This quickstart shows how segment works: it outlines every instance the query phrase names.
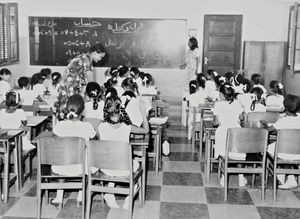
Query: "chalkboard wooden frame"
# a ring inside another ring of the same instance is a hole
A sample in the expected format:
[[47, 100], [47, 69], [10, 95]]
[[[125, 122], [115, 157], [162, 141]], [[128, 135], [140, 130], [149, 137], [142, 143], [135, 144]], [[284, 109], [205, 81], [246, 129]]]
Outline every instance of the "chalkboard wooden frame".
[[187, 30], [186, 19], [157, 19], [135, 18], [103, 18], [81, 17], [39, 17], [29, 16], [30, 65], [65, 66], [68, 64], [69, 60], [79, 54], [88, 52], [90, 46], [97, 42], [101, 43], [105, 46], [107, 54], [103, 60], [96, 65], [106, 67], [117, 66], [121, 64], [132, 66], [147, 68], [176, 68], [185, 61], [185, 55], [187, 40]]

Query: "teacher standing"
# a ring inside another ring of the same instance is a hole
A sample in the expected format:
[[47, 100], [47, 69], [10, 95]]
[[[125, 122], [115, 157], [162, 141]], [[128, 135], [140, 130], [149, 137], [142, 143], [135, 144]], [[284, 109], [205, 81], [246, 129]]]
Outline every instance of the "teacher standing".
[[91, 47], [88, 53], [80, 55], [72, 59], [66, 68], [60, 84], [58, 90], [58, 94], [57, 101], [55, 104], [56, 111], [56, 115], [58, 119], [63, 119], [64, 115], [65, 105], [68, 98], [74, 94], [79, 94], [84, 97], [85, 90], [86, 86], [89, 81], [94, 81], [94, 74], [92, 68], [93, 62], [97, 62], [101, 60], [105, 55], [105, 49], [102, 44], [97, 43]]
[[187, 51], [185, 63], [179, 67], [181, 68], [179, 69], [185, 69], [187, 70], [186, 83], [188, 85], [190, 80], [192, 80], [196, 79], [196, 75], [198, 74], [198, 69], [200, 65], [201, 58], [201, 54], [199, 49], [198, 46], [198, 42], [196, 38], [192, 37], [191, 37], [188, 42], [189, 50]]

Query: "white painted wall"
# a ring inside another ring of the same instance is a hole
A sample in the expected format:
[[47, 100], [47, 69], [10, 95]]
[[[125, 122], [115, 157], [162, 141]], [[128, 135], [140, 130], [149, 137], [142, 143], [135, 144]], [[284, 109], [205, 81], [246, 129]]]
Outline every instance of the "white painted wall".
[[[7, 67], [12, 70], [15, 77], [25, 75], [29, 76], [39, 71], [43, 66], [29, 66], [29, 49], [28, 16], [35, 16], [94, 17], [118, 17], [147, 18], [166, 18], [187, 19], [187, 24], [188, 28], [197, 29], [199, 45], [202, 51], [203, 22], [205, 14], [243, 14], [242, 40], [283, 41], [287, 41], [288, 7], [294, 3], [288, 0], [190, 0], [186, 1], [178, 0], [108, 0], [87, 0], [83, 1], [69, 0], [8, 0], [11, 2], [18, 2], [19, 6], [19, 26], [20, 48], [20, 64]], [[177, 69], [141, 69], [147, 72], [152, 73], [163, 96], [167, 98], [172, 97], [181, 97], [181, 93], [184, 86], [185, 71]], [[97, 74], [97, 81], [101, 83], [103, 79], [104, 68], [100, 68], [96, 70]], [[51, 70], [63, 72], [65, 67], [56, 67], [50, 66]], [[0, 2], [9, 2], [2, 0]]]

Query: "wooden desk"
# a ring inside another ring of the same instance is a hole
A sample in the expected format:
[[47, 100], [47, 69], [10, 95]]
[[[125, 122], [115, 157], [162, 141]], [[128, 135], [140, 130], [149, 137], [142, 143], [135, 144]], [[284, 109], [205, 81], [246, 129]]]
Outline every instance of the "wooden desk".
[[28, 116], [27, 119], [27, 126], [30, 127], [30, 141], [38, 135], [38, 130], [44, 131], [45, 130], [45, 126], [48, 118], [47, 116]]
[[[16, 180], [16, 190], [18, 191], [21, 187], [21, 176], [20, 171], [21, 163], [20, 165], [21, 160], [21, 156], [22, 140], [21, 136], [23, 132], [23, 130], [16, 129], [14, 130], [1, 130], [1, 133], [7, 133], [5, 134], [1, 134], [0, 137], [0, 143], [2, 143], [0, 149], [0, 153], [4, 153], [4, 178], [3, 193], [4, 191], [3, 197], [5, 204], [8, 200], [9, 192], [9, 188]], [[14, 173], [11, 177], [9, 171], [10, 161], [10, 154], [13, 149], [14, 153]]]
[[[162, 161], [162, 157], [161, 159], [162, 153], [162, 138], [163, 128], [166, 126], [168, 118], [166, 117], [164, 118], [151, 118], [149, 121], [150, 127], [150, 131], [151, 133], [154, 137], [154, 151], [148, 153], [148, 156], [152, 157], [155, 159], [154, 161], [156, 176], [158, 173], [159, 167], [161, 167]], [[151, 119], [154, 120], [161, 120], [160, 122], [158, 121], [151, 121]]]
[[[141, 158], [136, 160], [141, 161], [142, 166], [144, 171], [142, 179], [143, 181], [143, 185], [144, 185], [142, 189], [143, 189], [142, 194], [143, 192], [143, 199], [141, 200], [145, 200], [146, 190], [146, 175], [147, 171], [146, 166], [147, 168], [146, 162], [147, 158], [147, 154], [146, 150], [148, 149], [150, 137], [149, 134], [145, 135], [138, 135], [132, 134], [130, 135], [135, 137], [131, 138], [133, 137], [130, 138], [130, 143], [133, 147], [134, 151], [133, 153], [141, 156]], [[141, 154], [137, 153], [135, 152], [141, 152]]]
[[206, 153], [205, 157], [206, 165], [205, 164], [206, 170], [206, 179], [208, 183], [210, 178], [210, 174], [211, 162], [212, 162], [217, 159], [212, 157], [212, 149], [213, 151], [212, 145], [213, 147], [212, 142], [214, 139], [215, 132], [217, 128], [217, 127], [214, 126], [213, 121], [204, 121], [203, 123], [204, 129], [206, 136]]

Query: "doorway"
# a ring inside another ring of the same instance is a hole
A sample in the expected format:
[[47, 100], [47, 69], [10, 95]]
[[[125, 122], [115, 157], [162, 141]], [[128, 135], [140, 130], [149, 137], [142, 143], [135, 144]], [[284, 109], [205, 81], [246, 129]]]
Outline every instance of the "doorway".
[[202, 72], [206, 73], [208, 69], [213, 69], [217, 71], [220, 75], [224, 75], [226, 72], [230, 71], [237, 72], [240, 68], [241, 41], [242, 23], [242, 15], [204, 15], [204, 28], [203, 51]]

